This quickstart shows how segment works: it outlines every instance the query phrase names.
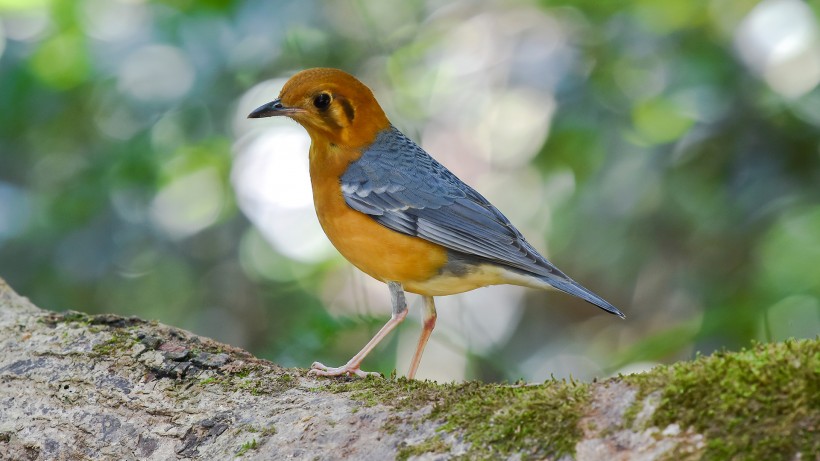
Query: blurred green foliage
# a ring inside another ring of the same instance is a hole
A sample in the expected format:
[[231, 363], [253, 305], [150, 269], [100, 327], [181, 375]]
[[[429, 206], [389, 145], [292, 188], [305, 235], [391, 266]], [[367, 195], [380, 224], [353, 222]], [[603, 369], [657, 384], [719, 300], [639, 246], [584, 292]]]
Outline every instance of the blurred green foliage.
[[[238, 208], [231, 177], [239, 98], [258, 82], [315, 66], [338, 67], [369, 78], [392, 120], [417, 140], [436, 111], [456, 110], [436, 102], [441, 93], [459, 95], [459, 85], [503, 67], [507, 87], [535, 88], [555, 101], [548, 135], [531, 162], [542, 179], [567, 171], [573, 186], [568, 198], [551, 207], [549, 231], [529, 239], [547, 241], [551, 261], [623, 309], [626, 322], [603, 317], [581, 301], [560, 295], [526, 291], [522, 316], [505, 341], [477, 354], [451, 346], [470, 357], [466, 376], [498, 381], [526, 375], [525, 361], [536, 349], [592, 358], [596, 367], [580, 367], [569, 359], [555, 374], [604, 374], [640, 362], [669, 361], [724, 347], [737, 348], [753, 340], [816, 335], [820, 326], [820, 92], [811, 81], [813, 56], [820, 55], [816, 2], [805, 19], [809, 33], [803, 67], [781, 71], [741, 32], [750, 15], [765, 6], [771, 18], [794, 7], [798, 0], [602, 1], [445, 2], [307, 1], [115, 1], [95, 0], [27, 2], [0, 0], [0, 276], [44, 308], [132, 314], [153, 318], [233, 343], [285, 365], [308, 366], [313, 359], [344, 362], [389, 316], [387, 288], [382, 316], [330, 315], [322, 291], [329, 274], [350, 270], [336, 257], [314, 264], [289, 259], [272, 248]], [[502, 26], [474, 40], [506, 40], [512, 57], [460, 75], [442, 88], [442, 75], [465, 66], [447, 57], [455, 47], [452, 33], [478, 17]], [[550, 27], [516, 28], [517, 11], [549, 21], [561, 34], [562, 54], [518, 62], [515, 57], [539, 53], [556, 44], [538, 41]], [[182, 178], [210, 185], [205, 206], [180, 206], [171, 190]], [[165, 202], [180, 218], [207, 224], [189, 234], [158, 224], [157, 211]], [[389, 372], [395, 365], [395, 338], [368, 359], [366, 368]], [[481, 94], [465, 94], [463, 110]]]

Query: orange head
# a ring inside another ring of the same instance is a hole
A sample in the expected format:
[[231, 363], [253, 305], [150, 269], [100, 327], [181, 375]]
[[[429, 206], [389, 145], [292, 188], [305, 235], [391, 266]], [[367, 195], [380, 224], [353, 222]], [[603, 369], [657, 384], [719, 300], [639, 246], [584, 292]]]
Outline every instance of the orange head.
[[307, 130], [313, 142], [324, 141], [343, 147], [360, 147], [371, 143], [378, 132], [388, 127], [389, 122], [370, 89], [351, 75], [338, 69], [326, 68], [314, 68], [302, 71], [294, 75], [283, 87], [277, 99], [254, 110], [248, 117], [257, 118], [276, 116], [287, 116], [299, 123]]

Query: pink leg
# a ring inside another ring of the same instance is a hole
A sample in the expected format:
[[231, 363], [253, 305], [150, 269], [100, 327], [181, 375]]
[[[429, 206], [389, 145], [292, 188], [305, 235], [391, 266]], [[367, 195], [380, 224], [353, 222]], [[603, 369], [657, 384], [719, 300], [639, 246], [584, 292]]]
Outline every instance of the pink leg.
[[365, 347], [344, 365], [340, 367], [328, 367], [319, 362], [313, 363], [309, 374], [320, 376], [331, 376], [354, 375], [361, 377], [365, 377], [369, 375], [379, 376], [379, 373], [373, 372], [365, 372], [360, 369], [360, 365], [367, 355], [397, 326], [406, 318], [408, 312], [403, 290], [401, 284], [394, 282], [388, 282], [391, 293], [392, 309], [392, 317], [365, 346]]
[[423, 352], [436, 323], [437, 317], [433, 297], [429, 296], [423, 296], [424, 304], [423, 329], [418, 342], [417, 348], [411, 363], [410, 369], [407, 376], [410, 379], [414, 379], [414, 377], [418, 368]]

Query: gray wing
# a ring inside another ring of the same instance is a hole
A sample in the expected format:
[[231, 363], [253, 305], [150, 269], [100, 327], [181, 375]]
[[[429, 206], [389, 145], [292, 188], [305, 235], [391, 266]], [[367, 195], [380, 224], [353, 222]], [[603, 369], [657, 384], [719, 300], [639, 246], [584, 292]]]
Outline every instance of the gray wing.
[[379, 223], [393, 230], [434, 242], [451, 250], [483, 258], [493, 262], [545, 277], [568, 278], [538, 253], [504, 215], [477, 192], [458, 178], [395, 128], [390, 128], [380, 133], [372, 146], [356, 161], [352, 163], [341, 177], [341, 186], [346, 203], [354, 209], [369, 215]]
[[371, 147], [367, 149], [359, 159], [351, 163], [341, 178], [341, 187], [346, 203], [354, 209], [368, 215], [381, 224], [393, 230], [441, 245], [450, 250], [482, 259], [533, 275], [558, 289], [579, 297], [607, 311], [623, 318], [623, 314], [611, 304], [565, 275], [536, 251], [513, 225], [491, 203], [431, 157], [415, 143], [392, 126], [379, 134]]

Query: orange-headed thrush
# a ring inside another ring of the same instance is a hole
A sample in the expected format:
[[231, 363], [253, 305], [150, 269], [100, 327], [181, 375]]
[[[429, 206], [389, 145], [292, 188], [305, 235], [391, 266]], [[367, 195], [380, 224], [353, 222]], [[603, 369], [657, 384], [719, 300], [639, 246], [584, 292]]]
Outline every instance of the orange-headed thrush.
[[338, 251], [359, 269], [388, 285], [392, 300], [392, 317], [361, 351], [342, 367], [332, 368], [317, 362], [312, 365], [312, 374], [327, 376], [350, 375], [367, 376], [359, 367], [368, 353], [407, 316], [405, 291], [422, 295], [424, 302], [423, 329], [407, 376], [412, 379], [437, 318], [433, 297], [459, 293], [490, 285], [511, 284], [544, 289], [552, 287], [583, 299], [611, 313], [624, 317], [617, 308], [568, 277], [534, 249], [502, 213], [478, 192], [462, 181], [391, 124], [369, 88], [348, 73], [331, 68], [314, 68], [297, 73], [283, 87], [277, 99], [254, 110], [248, 118], [287, 116], [302, 125], [310, 135], [309, 165], [315, 208], [322, 228]]

